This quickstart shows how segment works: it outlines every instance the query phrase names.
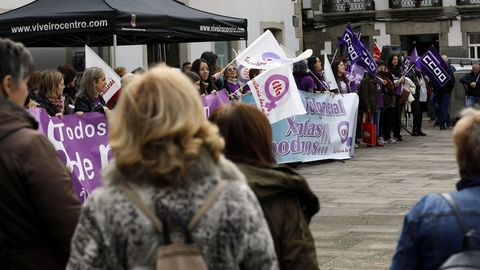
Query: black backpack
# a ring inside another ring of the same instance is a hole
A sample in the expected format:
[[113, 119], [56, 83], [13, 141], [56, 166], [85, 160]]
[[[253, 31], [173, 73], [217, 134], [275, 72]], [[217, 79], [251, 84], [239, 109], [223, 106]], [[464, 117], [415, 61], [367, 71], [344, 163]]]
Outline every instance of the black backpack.
[[475, 249], [473, 242], [473, 238], [480, 236], [480, 232], [476, 230], [468, 228], [463, 218], [455, 201], [451, 195], [447, 193], [441, 194], [441, 196], [449, 205], [452, 209], [455, 215], [464, 236], [463, 239], [463, 251], [452, 255], [443, 263], [439, 269], [440, 270], [450, 269], [451, 270], [469, 270], [480, 269], [480, 250]]

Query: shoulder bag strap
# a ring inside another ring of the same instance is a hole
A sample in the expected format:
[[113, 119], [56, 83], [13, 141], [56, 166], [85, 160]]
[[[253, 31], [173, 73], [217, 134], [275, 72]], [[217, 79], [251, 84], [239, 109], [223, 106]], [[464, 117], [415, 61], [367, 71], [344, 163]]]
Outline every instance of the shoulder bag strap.
[[220, 180], [213, 190], [211, 191], [204, 201], [203, 205], [197, 211], [189, 222], [188, 229], [191, 230], [195, 227], [201, 218], [215, 201], [221, 193], [225, 188], [227, 184], [228, 183], [224, 180]]
[[156, 216], [152, 209], [148, 208], [141, 200], [141, 199], [138, 194], [125, 184], [122, 184], [118, 187], [126, 196], [147, 218], [152, 224], [156, 230], [160, 233], [163, 231], [161, 222]]
[[461, 229], [464, 236], [463, 241], [463, 246], [468, 249], [470, 249], [471, 244], [467, 236], [468, 231], [469, 231], [465, 221], [459, 209], [457, 204], [451, 194], [447, 193], [442, 193], [441, 196], [449, 205], [453, 211], [459, 224]]

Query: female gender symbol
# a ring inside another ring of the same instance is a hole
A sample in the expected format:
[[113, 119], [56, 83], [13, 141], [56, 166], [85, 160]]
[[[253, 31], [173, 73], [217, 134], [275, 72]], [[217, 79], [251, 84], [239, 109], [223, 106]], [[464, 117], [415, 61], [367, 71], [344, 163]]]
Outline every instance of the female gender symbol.
[[265, 106], [269, 112], [276, 107], [276, 103], [284, 97], [287, 93], [289, 89], [289, 81], [287, 77], [279, 74], [271, 75], [266, 81], [265, 86], [265, 94], [270, 102], [267, 102]]

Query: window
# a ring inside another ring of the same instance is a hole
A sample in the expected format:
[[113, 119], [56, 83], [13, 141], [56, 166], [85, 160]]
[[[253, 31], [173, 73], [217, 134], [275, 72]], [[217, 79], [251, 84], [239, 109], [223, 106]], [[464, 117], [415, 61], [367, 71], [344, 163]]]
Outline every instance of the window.
[[480, 33], [470, 33], [469, 36], [469, 57], [472, 58], [476, 59], [480, 58]]
[[217, 56], [217, 65], [221, 68], [225, 67], [231, 60], [231, 56], [230, 52], [232, 51], [230, 42], [226, 41], [222, 41], [220, 42], [215, 42], [215, 53]]

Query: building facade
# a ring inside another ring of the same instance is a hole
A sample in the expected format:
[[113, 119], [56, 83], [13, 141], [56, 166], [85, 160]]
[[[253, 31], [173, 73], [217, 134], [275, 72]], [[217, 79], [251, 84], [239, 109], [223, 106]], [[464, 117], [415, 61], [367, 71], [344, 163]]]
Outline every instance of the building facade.
[[433, 45], [442, 53], [451, 57], [480, 59], [480, 0], [302, 0], [304, 32], [304, 47], [313, 49], [318, 54], [324, 51], [328, 54], [333, 54], [337, 46], [337, 40], [341, 37], [346, 23], [350, 22], [355, 31], [361, 33], [362, 41], [372, 49], [374, 40], [381, 46], [394, 46], [410, 54], [415, 46], [420, 54]]
[[303, 49], [302, 9], [302, 5], [301, 1], [293, 0], [248, 0], [236, 1], [214, 0], [205, 1], [203, 0], [182, 0], [186, 5], [198, 9], [227, 16], [246, 18], [248, 21], [248, 37], [246, 41], [216, 42], [190, 43], [180, 45], [180, 61], [191, 61], [199, 57], [203, 51], [214, 51], [219, 57], [218, 59], [219, 65], [223, 66], [230, 62], [235, 57], [234, 54], [244, 49], [265, 31], [270, 30], [274, 35], [279, 43], [283, 45], [293, 53], [297, 53]]

